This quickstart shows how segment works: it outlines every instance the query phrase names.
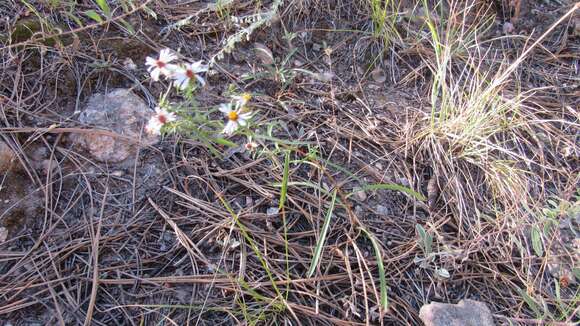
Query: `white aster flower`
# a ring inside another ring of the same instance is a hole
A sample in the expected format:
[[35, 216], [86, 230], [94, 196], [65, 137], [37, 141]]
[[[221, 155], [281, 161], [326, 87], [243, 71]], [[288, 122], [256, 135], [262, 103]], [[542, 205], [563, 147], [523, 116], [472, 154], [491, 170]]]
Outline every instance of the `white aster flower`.
[[250, 93], [244, 93], [240, 95], [236, 95], [232, 96], [233, 100], [235, 101], [236, 109], [239, 109], [245, 106], [250, 100], [252, 96]]
[[145, 128], [146, 132], [153, 135], [159, 135], [162, 127], [167, 123], [177, 120], [175, 114], [164, 109], [157, 107], [155, 109], [156, 114], [150, 118]]
[[169, 63], [178, 58], [171, 50], [166, 48], [161, 50], [157, 59], [150, 57], [146, 57], [146, 63], [149, 67], [147, 68], [151, 76], [154, 81], [158, 81], [160, 76], [163, 75], [167, 77], [171, 75], [172, 71], [175, 67], [174, 65], [170, 65]]
[[233, 107], [232, 103], [228, 103], [226, 104], [221, 104], [219, 108], [220, 112], [224, 113], [228, 120], [224, 128], [223, 133], [229, 135], [233, 134], [240, 126], [246, 126], [248, 121], [252, 116], [253, 112], [246, 112], [244, 107]]
[[205, 80], [197, 74], [208, 71], [208, 66], [202, 64], [202, 61], [198, 61], [191, 64], [187, 63], [182, 67], [177, 67], [174, 72], [172, 76], [174, 80], [174, 85], [178, 88], [183, 90], [187, 88], [193, 82], [194, 78], [199, 82], [202, 86], [205, 85]]

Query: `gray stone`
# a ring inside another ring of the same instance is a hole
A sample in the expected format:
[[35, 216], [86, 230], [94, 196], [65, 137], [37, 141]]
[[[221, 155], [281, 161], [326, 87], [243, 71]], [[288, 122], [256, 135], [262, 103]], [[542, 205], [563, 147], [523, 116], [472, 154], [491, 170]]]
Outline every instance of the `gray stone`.
[[391, 214], [391, 210], [389, 208], [379, 204], [379, 205], [376, 206], [376, 213], [379, 215], [383, 216], [387, 216]]
[[355, 198], [359, 201], [362, 202], [366, 201], [367, 197], [367, 195], [365, 191], [359, 188], [354, 189], [355, 193], [354, 191]]
[[383, 83], [385, 82], [387, 78], [385, 73], [384, 70], [379, 67], [377, 67], [371, 72], [371, 76], [374, 81], [378, 83]]
[[79, 134], [75, 135], [77, 142], [90, 153], [93, 158], [102, 162], [120, 162], [135, 154], [138, 144], [145, 145], [152, 145], [158, 142], [158, 136], [148, 134], [143, 131], [143, 127], [154, 113], [144, 102], [143, 100], [127, 89], [116, 89], [106, 94], [96, 94], [91, 97], [79, 118], [80, 123], [95, 126], [99, 129], [106, 129], [120, 135], [120, 137], [103, 134], [97, 131]]
[[278, 215], [279, 211], [279, 208], [277, 207], [269, 207], [266, 212], [267, 216], [274, 216]]
[[4, 227], [0, 227], [0, 244], [4, 243], [7, 240], [8, 236], [8, 230]]
[[429, 304], [422, 306], [420, 310], [419, 316], [426, 326], [495, 326], [491, 312], [485, 303], [480, 302], [473, 300], [465, 299], [467, 300], [462, 300], [457, 304], [449, 304], [433, 302]]

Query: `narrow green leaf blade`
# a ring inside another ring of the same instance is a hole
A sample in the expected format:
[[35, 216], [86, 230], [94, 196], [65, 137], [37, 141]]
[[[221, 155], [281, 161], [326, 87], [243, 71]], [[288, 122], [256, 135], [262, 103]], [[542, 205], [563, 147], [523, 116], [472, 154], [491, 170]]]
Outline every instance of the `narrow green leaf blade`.
[[380, 305], [383, 312], [387, 311], [388, 307], [388, 301], [387, 290], [386, 277], [381, 251], [378, 242], [374, 236], [364, 228], [360, 228], [367, 236], [371, 241], [375, 254], [379, 274], [380, 292]]
[[84, 14], [98, 23], [102, 23], [103, 21], [103, 20], [99, 14], [96, 11], [92, 10], [88, 10], [87, 12], [86, 10]]
[[534, 226], [531, 231], [532, 245], [533, 248], [535, 253], [538, 257], [542, 257], [544, 253], [543, 250], [543, 246], [541, 234], [539, 228], [536, 226]]
[[126, 20], [122, 19], [120, 19], [120, 22], [130, 35], [132, 35], [136, 34], [134, 27], [128, 22]]
[[96, 0], [97, 4], [103, 12], [106, 18], [107, 17], [109, 20], [111, 17], [111, 11], [109, 6], [106, 0]]
[[518, 293], [519, 292], [523, 299], [531, 310], [532, 310], [535, 314], [539, 319], [542, 315], [539, 306], [535, 300], [524, 290], [523, 289], [519, 289]]
[[336, 200], [337, 191], [336, 188], [333, 192], [332, 197], [329, 208], [327, 212], [323, 226], [316, 246], [314, 255], [312, 259], [310, 267], [307, 273], [308, 278], [312, 276], [316, 270], [318, 264], [320, 259], [325, 240], [329, 227], [331, 218], [334, 208]]
[[279, 210], [281, 211], [284, 206], [286, 200], [289, 175], [289, 171], [290, 153], [286, 152], [283, 170], [283, 178], [281, 188], [279, 204]]

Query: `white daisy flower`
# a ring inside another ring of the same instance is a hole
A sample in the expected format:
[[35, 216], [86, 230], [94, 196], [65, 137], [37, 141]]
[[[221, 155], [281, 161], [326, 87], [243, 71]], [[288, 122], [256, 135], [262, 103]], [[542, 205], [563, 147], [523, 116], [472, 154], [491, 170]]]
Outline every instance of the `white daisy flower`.
[[197, 75], [202, 72], [206, 72], [208, 70], [208, 66], [202, 64], [202, 61], [198, 61], [191, 64], [187, 63], [182, 67], [177, 67], [174, 72], [172, 76], [174, 80], [174, 85], [178, 88], [184, 90], [192, 83], [194, 78], [199, 82], [202, 86], [205, 85], [205, 80], [201, 76]]
[[236, 104], [236, 108], [238, 109], [243, 107], [249, 102], [252, 97], [253, 96], [249, 93], [244, 93], [240, 95], [236, 95], [232, 96], [232, 97]]
[[172, 71], [175, 67], [174, 65], [170, 65], [169, 63], [178, 58], [171, 50], [166, 48], [161, 50], [157, 59], [150, 57], [146, 57], [146, 63], [149, 67], [147, 68], [151, 76], [154, 81], [158, 81], [160, 76], [163, 75], [167, 77], [171, 75]]
[[174, 113], [173, 113], [161, 108], [157, 107], [155, 109], [156, 114], [150, 118], [144, 130], [149, 134], [154, 135], [159, 135], [162, 127], [167, 123], [174, 121], [177, 119]]
[[233, 107], [232, 103], [228, 103], [226, 104], [221, 104], [219, 108], [220, 112], [224, 113], [228, 120], [224, 128], [223, 133], [229, 135], [233, 134], [240, 126], [246, 126], [248, 121], [252, 116], [253, 112], [245, 112], [245, 107]]

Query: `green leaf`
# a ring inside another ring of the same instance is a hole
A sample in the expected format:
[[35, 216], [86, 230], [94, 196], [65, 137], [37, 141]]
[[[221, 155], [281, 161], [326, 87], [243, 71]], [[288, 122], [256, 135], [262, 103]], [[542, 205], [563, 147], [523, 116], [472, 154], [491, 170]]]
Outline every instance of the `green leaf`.
[[103, 12], [105, 16], [106, 17], [110, 19], [111, 17], [111, 11], [109, 6], [106, 0], [96, 0], [97, 5], [98, 5]]
[[380, 300], [382, 311], [385, 312], [388, 308], [388, 301], [386, 280], [385, 271], [381, 251], [378, 242], [372, 234], [362, 227], [361, 229], [367, 236], [371, 241], [375, 254], [376, 259], [377, 261], [377, 265], [379, 273], [380, 291]]
[[237, 144], [226, 139], [224, 138], [218, 137], [213, 140], [218, 144], [230, 147], [235, 147], [239, 146]]
[[542, 257], [544, 252], [543, 251], [543, 246], [541, 234], [539, 228], [536, 226], [534, 226], [531, 231], [532, 245], [533, 248], [535, 253], [538, 257]]
[[426, 231], [420, 224], [416, 224], [416, 230], [419, 236], [421, 241], [421, 245], [424, 251], [426, 257], [430, 255], [432, 251], [432, 247], [433, 237], [429, 234]]
[[122, 24], [129, 34], [132, 35], [136, 34], [134, 27], [128, 22], [126, 20], [122, 19], [120, 19], [121, 24]]
[[290, 153], [286, 152], [283, 170], [283, 178], [281, 186], [281, 190], [279, 204], [279, 210], [281, 211], [284, 207], [287, 195], [288, 182], [289, 178], [289, 173]]
[[81, 20], [73, 14], [71, 12], [67, 12], [66, 15], [76, 23], [79, 27], [83, 27], [84, 26]]
[[95, 11], [93, 10], [89, 10], [84, 13], [84, 14], [98, 23], [102, 23], [103, 21], [103, 20], [99, 14]]
[[[282, 213], [282, 216], [284, 228], [284, 243], [286, 266], [286, 277], [289, 281], [291, 279], [290, 274], [289, 251], [288, 234], [288, 228], [286, 219], [286, 215], [284, 211], [284, 206], [287, 198], [287, 194], [289, 175], [290, 151], [286, 151], [283, 169], [283, 175], [281, 191], [280, 192], [279, 209]], [[290, 283], [287, 283], [285, 295], [285, 298], [288, 299], [288, 295], [290, 291]]]
[[528, 295], [526, 291], [522, 289], [518, 289], [519, 293], [522, 297], [523, 299], [529, 307], [535, 314], [538, 319], [542, 316], [539, 306], [536, 302], [532, 297]]
[[327, 233], [329, 228], [330, 222], [331, 217], [333, 212], [336, 200], [337, 190], [336, 188], [333, 192], [332, 197], [329, 208], [327, 212], [321, 232], [316, 246], [314, 255], [311, 262], [310, 267], [307, 273], [308, 278], [312, 276], [316, 270], [317, 266], [319, 262]]

